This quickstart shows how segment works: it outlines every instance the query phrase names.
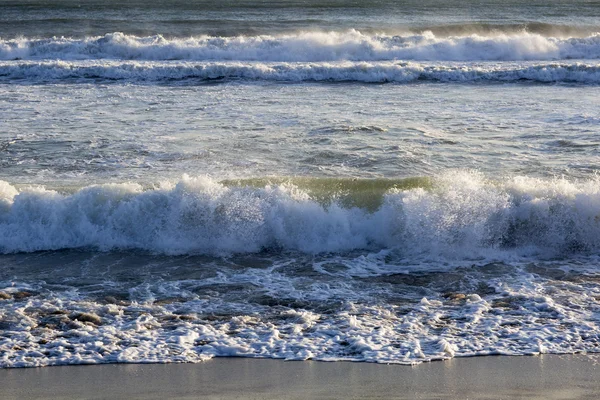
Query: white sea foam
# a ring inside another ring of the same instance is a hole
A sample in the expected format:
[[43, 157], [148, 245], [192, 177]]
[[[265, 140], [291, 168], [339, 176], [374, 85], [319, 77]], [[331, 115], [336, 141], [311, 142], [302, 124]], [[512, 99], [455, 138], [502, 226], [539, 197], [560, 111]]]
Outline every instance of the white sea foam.
[[[208, 298], [185, 292], [186, 298], [164, 303], [155, 302], [153, 298], [117, 304], [90, 300], [77, 291], [56, 293], [56, 285], [44, 295], [2, 300], [0, 311], [4, 335], [0, 337], [0, 368], [121, 362], [199, 362], [213, 357], [226, 356], [282, 358], [290, 360], [361, 361], [407, 364], [465, 356], [498, 354], [513, 355], [551, 353], [600, 352], [596, 295], [600, 294], [597, 284], [579, 285], [548, 281], [531, 274], [504, 274], [481, 283], [494, 289], [485, 298], [469, 291], [459, 299], [447, 298], [431, 291], [428, 297], [413, 298], [403, 304], [367, 304], [364, 291], [352, 294], [347, 282], [328, 286], [327, 291], [319, 291], [317, 286], [295, 290], [290, 277], [284, 292], [271, 285], [278, 275], [271, 270], [250, 270], [227, 278], [222, 277], [195, 283], [206, 286], [227, 283], [258, 283], [276, 297], [346, 299], [334, 312], [262, 306], [247, 300], [223, 302], [219, 297]], [[161, 289], [159, 281], [136, 289], [175, 296], [180, 294], [172, 284]], [[43, 287], [3, 287], [0, 281], [0, 288], [11, 297], [23, 290], [43, 290]], [[419, 290], [412, 290], [410, 296], [418, 296]], [[222, 312], [234, 309], [236, 314]], [[363, 296], [358, 302], [350, 299]]]
[[292, 186], [228, 187], [208, 178], [184, 178], [174, 185], [145, 191], [137, 184], [116, 184], [86, 187], [73, 194], [62, 194], [42, 188], [28, 188], [17, 191], [6, 183], [1, 184], [3, 206], [0, 210], [0, 251], [6, 253], [75, 248], [116, 249], [138, 249], [167, 254], [211, 254], [256, 252], [266, 249], [294, 250], [306, 253], [343, 252], [359, 249], [399, 248], [408, 255], [438, 255], [446, 257], [493, 257], [495, 251], [523, 254], [543, 254], [554, 255], [597, 251], [600, 247], [600, 181], [596, 179], [577, 183], [560, 179], [546, 180], [518, 177], [494, 183], [475, 173], [466, 172], [437, 177], [433, 189], [392, 190], [385, 195], [382, 206], [374, 212], [356, 208], [346, 208], [335, 203], [324, 205], [312, 199], [309, 194]]
[[600, 65], [580, 63], [508, 64], [463, 64], [451, 63], [446, 65], [438, 64], [375, 62], [296, 63], [230, 62], [203, 63], [185, 62], [150, 62], [88, 61], [84, 62], [48, 61], [41, 62], [23, 61], [0, 62], [0, 81], [50, 82], [57, 81], [81, 82], [102, 80], [107, 81], [145, 82], [194, 81], [233, 79], [301, 82], [305, 81], [360, 82], [393, 82], [406, 83], [418, 81], [463, 82], [510, 82], [521, 81], [544, 82], [573, 82], [587, 84], [596, 84], [600, 82]]
[[405, 60], [435, 60], [474, 61], [488, 60], [503, 61], [529, 60], [600, 59], [600, 35], [578, 38], [554, 38], [526, 32], [506, 34], [437, 37], [431, 32], [409, 36], [368, 35], [355, 30], [343, 32], [307, 32], [277, 36], [264, 35], [259, 36], [215, 37], [207, 36], [183, 39], [168, 39], [162, 36], [138, 37], [115, 32], [101, 37], [78, 39], [60, 37], [39, 39], [23, 38], [0, 41], [0, 59], [53, 59], [72, 60], [105, 58], [129, 60], [214, 60], [310, 62], [348, 60], [357, 61]]

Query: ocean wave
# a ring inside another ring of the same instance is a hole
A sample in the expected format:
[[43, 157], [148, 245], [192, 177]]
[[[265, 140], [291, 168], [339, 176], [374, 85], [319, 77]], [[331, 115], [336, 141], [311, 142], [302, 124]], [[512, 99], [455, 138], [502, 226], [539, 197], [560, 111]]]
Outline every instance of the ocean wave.
[[235, 62], [198, 63], [190, 62], [154, 62], [88, 61], [76, 62], [54, 61], [35, 62], [29, 61], [0, 62], [0, 81], [47, 82], [63, 81], [70, 82], [105, 81], [152, 82], [230, 80], [262, 80], [266, 81], [313, 82], [359, 82], [374, 83], [389, 82], [408, 83], [418, 81], [464, 82], [503, 82], [526, 81], [546, 83], [569, 82], [588, 84], [596, 84], [600, 82], [600, 65], [579, 63], [509, 64], [482, 63], [478, 64], [431, 64], [388, 62], [283, 63]]
[[546, 180], [518, 177], [492, 183], [476, 172], [455, 172], [433, 178], [429, 186], [390, 188], [382, 197], [380, 206], [374, 211], [363, 208], [346, 206], [334, 200], [326, 204], [312, 196], [310, 188], [302, 189], [292, 184], [254, 185], [227, 185], [205, 177], [195, 178], [185, 177], [179, 182], [148, 190], [137, 184], [130, 183], [89, 186], [69, 195], [40, 187], [17, 188], [5, 182], [0, 183], [0, 252], [7, 253], [80, 248], [89, 248], [106, 251], [135, 249], [166, 254], [213, 254], [250, 253], [265, 250], [298, 251], [311, 254], [344, 252], [363, 249], [398, 249], [405, 254], [414, 255], [471, 257], [490, 254], [494, 251], [556, 255], [600, 251], [600, 179], [572, 183], [563, 179]]
[[408, 31], [413, 34], [422, 34], [430, 32], [439, 37], [463, 36], [476, 35], [484, 36], [505, 35], [538, 34], [543, 36], [563, 39], [574, 38], [582, 38], [594, 35], [600, 31], [600, 27], [592, 25], [585, 25], [577, 24], [573, 25], [531, 21], [527, 22], [501, 23], [495, 22], [491, 23], [480, 21], [467, 22], [425, 25], [417, 28], [412, 28]]
[[209, 36], [181, 39], [168, 39], [160, 35], [140, 37], [118, 33], [111, 33], [101, 37], [91, 37], [80, 39], [59, 37], [38, 39], [24, 38], [0, 40], [0, 60], [47, 60], [51, 59], [68, 60], [97, 59], [146, 60], [233, 61], [292, 62], [412, 60], [417, 61], [512, 61], [535, 60], [600, 59], [600, 34], [583, 37], [559, 38], [528, 32], [477, 34], [458, 36], [437, 36], [430, 31], [407, 35], [365, 34], [355, 30], [343, 32], [306, 32], [276, 36], [269, 35], [225, 37]]

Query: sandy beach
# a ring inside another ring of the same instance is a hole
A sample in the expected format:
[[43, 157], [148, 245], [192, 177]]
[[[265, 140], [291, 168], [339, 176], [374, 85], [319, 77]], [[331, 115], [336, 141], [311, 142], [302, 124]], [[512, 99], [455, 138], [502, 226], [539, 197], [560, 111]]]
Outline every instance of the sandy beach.
[[599, 394], [600, 358], [596, 356], [566, 356], [545, 355], [541, 356], [505, 357], [500, 356], [461, 358], [412, 366], [341, 362], [291, 362], [265, 359], [219, 358], [197, 364], [121, 364], [15, 369], [0, 370], [0, 399], [52, 398], [57, 399], [93, 399], [116, 398], [141, 399], [187, 399], [198, 398], [221, 399], [302, 399], [310, 398], [331, 399], [347, 398], [358, 399], [495, 399], [517, 398], [538, 399], [596, 399]]

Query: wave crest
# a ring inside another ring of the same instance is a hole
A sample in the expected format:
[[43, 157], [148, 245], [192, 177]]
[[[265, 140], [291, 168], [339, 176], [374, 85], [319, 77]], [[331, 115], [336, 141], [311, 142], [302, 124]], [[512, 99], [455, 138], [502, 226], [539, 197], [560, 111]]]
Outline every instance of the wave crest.
[[179, 183], [145, 191], [139, 184], [115, 184], [86, 187], [73, 194], [64, 194], [38, 187], [18, 190], [4, 182], [0, 187], [0, 197], [4, 205], [0, 210], [0, 252], [6, 253], [77, 248], [93, 248], [103, 250], [136, 249], [168, 254], [213, 254], [258, 252], [267, 249], [310, 253], [341, 252], [363, 249], [395, 248], [407, 256], [421, 254], [471, 258], [496, 252], [548, 254], [581, 253], [600, 250], [600, 179], [574, 183], [562, 179], [548, 180], [518, 177], [501, 182], [490, 182], [478, 173], [464, 172], [435, 177], [432, 188], [392, 189], [384, 195], [382, 206], [373, 212], [361, 208], [344, 206], [335, 201], [327, 204], [314, 200], [309, 192], [287, 184], [260, 187], [224, 185], [208, 178], [183, 178]]
[[145, 37], [140, 37], [118, 33], [111, 33], [104, 36], [78, 39], [60, 37], [39, 39], [23, 38], [0, 41], [0, 60], [46, 60], [50, 59], [71, 60], [106, 59], [135, 60], [240, 61], [283, 62], [370, 61], [410, 60], [417, 61], [514, 61], [535, 60], [600, 59], [600, 34], [579, 38], [548, 37], [531, 32], [479, 34], [459, 36], [437, 36], [430, 31], [421, 34], [399, 35], [370, 35], [354, 30], [343, 32], [305, 32], [276, 36], [267, 35], [226, 37], [210, 36], [182, 39], [168, 39], [160, 35]]
[[385, 62], [381, 63], [353, 62], [327, 63], [249, 63], [233, 62], [229, 63], [153, 62], [65, 62], [61, 61], [45, 62], [12, 62], [0, 62], [0, 81], [48, 82], [61, 81], [74, 82], [103, 81], [152, 82], [233, 80], [285, 81], [294, 82], [354, 82], [377, 83], [387, 82], [408, 83], [418, 81], [461, 82], [506, 82], [527, 81], [545, 83], [570, 83], [595, 84], [600, 83], [600, 65], [576, 63], [571, 64], [560, 63], [524, 65], [518, 64], [505, 64], [473, 65], [455, 64], [447, 65]]

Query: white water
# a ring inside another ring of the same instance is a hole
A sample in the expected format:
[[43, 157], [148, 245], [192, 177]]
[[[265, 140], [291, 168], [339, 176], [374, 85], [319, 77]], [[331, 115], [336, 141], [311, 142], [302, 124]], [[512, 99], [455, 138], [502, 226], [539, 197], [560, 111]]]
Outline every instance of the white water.
[[30, 82], [61, 82], [114, 81], [139, 82], [227, 80], [233, 79], [300, 82], [306, 81], [353, 82], [377, 83], [388, 82], [409, 83], [423, 80], [428, 81], [455, 82], [506, 82], [527, 81], [545, 83], [567, 83], [598, 84], [600, 80], [600, 65], [579, 62], [572, 63], [480, 64], [434, 64], [379, 62], [297, 63], [276, 64], [272, 63], [234, 62], [225, 63], [159, 62], [129, 62], [115, 61], [87, 62], [55, 61], [33, 62], [10, 61], [0, 63], [0, 81], [22, 80]]
[[[16, 298], [3, 301], [0, 313], [7, 336], [0, 341], [0, 367], [15, 367], [116, 362], [198, 362], [217, 356], [269, 357], [293, 360], [360, 361], [407, 364], [474, 355], [526, 355], [548, 353], [599, 352], [597, 301], [600, 291], [594, 276], [576, 275], [578, 282], [567, 283], [551, 278], [570, 269], [542, 263], [449, 266], [414, 283], [409, 279], [423, 275], [386, 261], [387, 255], [383, 253], [345, 259], [347, 266], [370, 266], [369, 280], [354, 279], [336, 267], [325, 274], [305, 276], [294, 271], [294, 258], [267, 267], [220, 269], [215, 276], [202, 279], [168, 277], [179, 273], [186, 261], [180, 260], [174, 265], [159, 263], [150, 274], [143, 271], [155, 261], [129, 257], [125, 262], [141, 263], [145, 268], [135, 270], [114, 260], [83, 259], [83, 271], [65, 277], [97, 282], [77, 290], [56, 292], [58, 279], [48, 275], [45, 281], [27, 284], [17, 281], [3, 292]], [[102, 296], [126, 288], [128, 301]], [[146, 275], [145, 282], [136, 285], [135, 276]], [[337, 260], [329, 258], [329, 264], [334, 267]], [[18, 298], [24, 290], [30, 297]], [[276, 304], [298, 304], [292, 308]], [[456, 281], [458, 275], [469, 279]], [[193, 274], [197, 266], [186, 271]]]
[[598, 179], [576, 183], [560, 179], [544, 180], [516, 177], [507, 181], [489, 182], [479, 174], [451, 172], [436, 179], [432, 189], [392, 190], [385, 195], [382, 206], [373, 213], [357, 208], [345, 208], [335, 203], [323, 205], [311, 199], [310, 194], [291, 186], [241, 187], [226, 187], [208, 178], [186, 178], [174, 185], [165, 184], [162, 188], [144, 191], [139, 185], [129, 184], [94, 186], [66, 195], [42, 188], [26, 188], [19, 191], [7, 183], [2, 183], [0, 219], [0, 249], [3, 253], [80, 248], [107, 250], [141, 249], [156, 253], [177, 254], [218, 254], [256, 252], [267, 249], [293, 250], [310, 253], [332, 253], [363, 249], [399, 248], [407, 255], [466, 257], [497, 257], [496, 250], [539, 255], [559, 255], [594, 252], [600, 249], [600, 183]]
[[204, 37], [181, 39], [167, 39], [162, 36], [140, 37], [116, 33], [82, 39], [61, 38], [41, 39], [20, 38], [0, 41], [0, 59], [51, 59], [71, 60], [94, 59], [153, 60], [170, 60], [221, 61], [226, 60], [267, 62], [271, 61], [290, 62], [416, 60], [421, 61], [511, 61], [534, 60], [600, 59], [600, 34], [582, 38], [565, 38], [549, 37], [526, 32], [509, 34], [501, 33], [486, 36], [475, 34], [464, 36], [436, 37], [431, 31], [420, 35], [396, 36], [382, 35], [367, 35], [355, 30], [343, 32], [306, 32], [277, 36]]

